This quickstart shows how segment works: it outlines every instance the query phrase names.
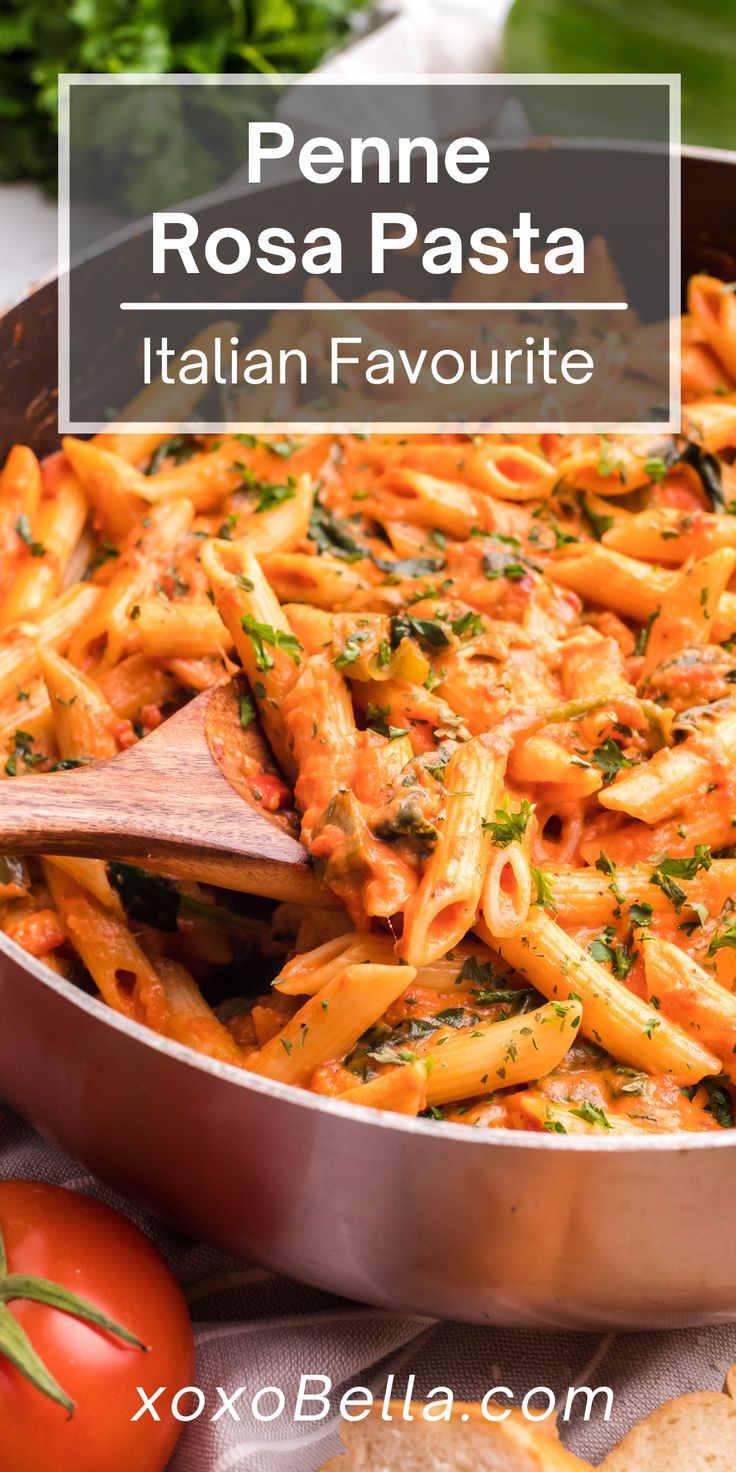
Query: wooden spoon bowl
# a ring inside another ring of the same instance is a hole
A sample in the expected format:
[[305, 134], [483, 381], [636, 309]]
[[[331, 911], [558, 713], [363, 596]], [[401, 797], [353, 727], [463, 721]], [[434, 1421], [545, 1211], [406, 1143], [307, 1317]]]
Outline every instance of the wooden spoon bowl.
[[109, 760], [71, 770], [9, 780], [0, 784], [0, 853], [80, 855], [131, 862], [164, 873], [281, 900], [327, 906], [337, 903], [328, 891], [320, 887], [306, 850], [298, 838], [298, 819], [294, 810], [267, 816], [253, 799], [247, 785], [247, 765], [254, 757], [266, 771], [278, 771], [256, 720], [243, 730], [240, 724], [240, 698], [248, 689], [240, 675], [224, 684], [212, 687], [195, 698], [134, 747]]

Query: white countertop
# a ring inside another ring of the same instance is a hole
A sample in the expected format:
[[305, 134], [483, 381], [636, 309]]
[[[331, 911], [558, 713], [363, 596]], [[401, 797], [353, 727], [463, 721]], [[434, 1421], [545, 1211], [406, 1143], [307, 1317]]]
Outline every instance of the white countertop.
[[0, 307], [15, 300], [40, 279], [56, 270], [57, 256], [56, 230], [57, 216], [55, 201], [33, 185], [17, 183], [0, 185]]

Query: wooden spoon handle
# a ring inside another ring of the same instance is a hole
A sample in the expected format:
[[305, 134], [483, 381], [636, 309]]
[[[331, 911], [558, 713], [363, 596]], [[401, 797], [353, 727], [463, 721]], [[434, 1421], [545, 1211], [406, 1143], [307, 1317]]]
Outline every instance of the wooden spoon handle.
[[76, 845], [76, 852], [86, 856], [98, 851], [98, 844], [110, 836], [124, 835], [137, 827], [136, 814], [125, 800], [122, 774], [118, 791], [110, 793], [104, 783], [104, 804], [98, 775], [101, 767], [54, 774], [45, 774], [28, 778], [14, 778], [0, 785], [0, 853], [19, 851], [27, 853], [48, 851], [50, 843], [57, 841], [62, 845]]
[[[39, 853], [125, 859], [176, 877], [191, 878], [240, 891], [292, 902], [329, 907], [338, 904], [329, 891], [320, 887], [303, 844], [233, 790], [208, 744], [206, 725], [209, 703], [220, 698], [212, 686], [135, 746], [109, 760], [71, 770], [0, 782], [0, 853]], [[221, 744], [228, 748], [236, 746], [239, 721], [236, 734], [223, 730]]]
[[217, 781], [222, 783], [223, 802], [219, 813], [208, 781], [206, 794], [185, 788], [153, 767], [148, 773], [138, 763], [126, 782], [126, 753], [108, 763], [69, 772], [11, 779], [0, 784], [0, 853], [55, 853], [125, 860], [171, 874], [280, 900], [330, 907], [336, 903], [329, 892], [321, 888], [302, 845], [234, 796], [226, 781], [214, 772]]

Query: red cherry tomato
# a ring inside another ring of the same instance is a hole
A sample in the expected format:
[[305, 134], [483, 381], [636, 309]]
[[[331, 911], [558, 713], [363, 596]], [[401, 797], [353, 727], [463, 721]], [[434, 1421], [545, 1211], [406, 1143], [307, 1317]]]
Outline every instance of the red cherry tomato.
[[[148, 1346], [147, 1352], [100, 1328], [44, 1303], [21, 1298], [8, 1299], [0, 1313], [9, 1313], [25, 1333], [35, 1353], [74, 1404], [73, 1414], [35, 1386], [0, 1353], [0, 1469], [10, 1472], [163, 1472], [182, 1427], [169, 1411], [175, 1391], [193, 1384], [194, 1357], [192, 1327], [182, 1292], [154, 1246], [133, 1224], [104, 1205], [64, 1189], [30, 1181], [0, 1182], [0, 1224], [6, 1255], [6, 1273], [50, 1280], [92, 1304]], [[147, 1413], [138, 1421], [131, 1420], [142, 1405], [138, 1385], [150, 1396], [162, 1385], [169, 1390], [155, 1401], [160, 1423]]]

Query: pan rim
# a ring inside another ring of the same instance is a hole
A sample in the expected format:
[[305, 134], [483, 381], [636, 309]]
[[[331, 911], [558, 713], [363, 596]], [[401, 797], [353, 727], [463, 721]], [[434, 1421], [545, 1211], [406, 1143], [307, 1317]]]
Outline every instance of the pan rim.
[[121, 1032], [133, 1042], [164, 1055], [176, 1063], [218, 1079], [223, 1084], [236, 1086], [298, 1109], [309, 1110], [336, 1120], [350, 1121], [427, 1140], [449, 1140], [458, 1144], [537, 1151], [546, 1150], [599, 1155], [682, 1153], [736, 1148], [736, 1129], [702, 1133], [691, 1132], [612, 1139], [507, 1130], [494, 1126], [480, 1127], [444, 1122], [438, 1138], [437, 1124], [433, 1120], [386, 1113], [351, 1104], [261, 1076], [200, 1053], [114, 1011], [100, 999], [89, 995], [30, 955], [0, 931], [0, 956], [31, 976], [68, 1003], [105, 1025]]
[[[415, 1137], [420, 1140], [448, 1141], [458, 1147], [474, 1145], [510, 1150], [549, 1151], [609, 1157], [624, 1155], [685, 1153], [736, 1149], [736, 1129], [715, 1132], [633, 1136], [610, 1139], [587, 1136], [570, 1136], [465, 1125], [445, 1122], [439, 1135], [435, 1121], [370, 1110], [262, 1077], [199, 1053], [115, 1012], [100, 999], [90, 996], [27, 953], [0, 931], [0, 956], [88, 1016], [125, 1034], [131, 1041], [159, 1053], [178, 1064], [296, 1109], [310, 1110], [335, 1122], [344, 1121]], [[682, 158], [736, 166], [736, 151], [697, 145], [683, 145], [679, 151]], [[55, 284], [57, 273], [46, 273], [29, 290], [1, 305], [0, 323], [37, 293]]]

